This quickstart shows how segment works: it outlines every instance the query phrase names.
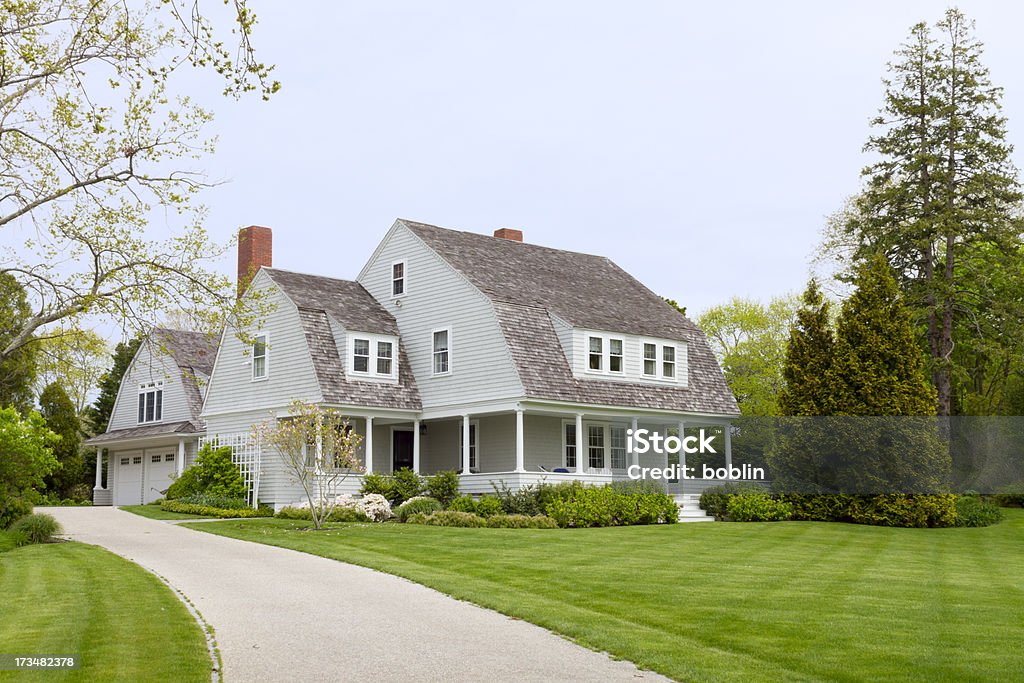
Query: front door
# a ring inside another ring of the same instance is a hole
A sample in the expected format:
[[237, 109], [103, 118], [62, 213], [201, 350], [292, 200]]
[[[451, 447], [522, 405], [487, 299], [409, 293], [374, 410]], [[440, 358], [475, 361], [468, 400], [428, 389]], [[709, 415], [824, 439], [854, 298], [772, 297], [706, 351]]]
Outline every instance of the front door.
[[393, 467], [393, 472], [403, 468], [412, 469], [413, 465], [413, 432], [410, 430], [396, 430], [392, 432], [393, 445], [392, 443]]

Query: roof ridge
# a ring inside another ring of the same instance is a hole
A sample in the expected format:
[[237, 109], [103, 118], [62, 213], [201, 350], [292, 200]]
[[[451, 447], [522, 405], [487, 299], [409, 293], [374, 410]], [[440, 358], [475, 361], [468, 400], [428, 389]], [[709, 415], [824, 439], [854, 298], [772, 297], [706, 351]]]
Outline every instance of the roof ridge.
[[548, 246], [524, 241], [512, 240], [476, 232], [445, 227], [408, 219], [399, 218], [398, 220], [406, 224], [411, 224], [452, 233], [456, 233], [491, 240], [500, 240], [502, 244], [513, 245], [519, 245], [513, 248], [523, 248], [543, 250], [570, 254], [598, 259], [607, 259], [607, 257], [602, 255]]
[[315, 278], [340, 282], [357, 284], [362, 285], [357, 281], [359, 280], [334, 277], [330, 276], [292, 270], [281, 268], [264, 266], [260, 269], [268, 271], [270, 273], [276, 272]]

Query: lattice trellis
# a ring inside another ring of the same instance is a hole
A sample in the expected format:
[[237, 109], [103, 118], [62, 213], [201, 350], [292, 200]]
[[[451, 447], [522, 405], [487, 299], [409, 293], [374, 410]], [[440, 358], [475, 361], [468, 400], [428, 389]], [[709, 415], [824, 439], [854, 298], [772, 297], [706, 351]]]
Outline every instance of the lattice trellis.
[[261, 465], [261, 445], [249, 432], [230, 434], [219, 434], [208, 437], [201, 437], [199, 441], [200, 448], [208, 443], [214, 448], [229, 446], [232, 451], [232, 462], [239, 467], [247, 490], [246, 500], [253, 508], [257, 508], [260, 483]]

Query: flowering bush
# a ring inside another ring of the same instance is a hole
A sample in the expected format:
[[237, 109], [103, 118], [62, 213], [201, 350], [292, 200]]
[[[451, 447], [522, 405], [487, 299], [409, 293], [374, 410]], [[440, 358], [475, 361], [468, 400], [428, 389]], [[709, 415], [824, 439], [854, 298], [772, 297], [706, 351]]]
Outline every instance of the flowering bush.
[[417, 496], [408, 500], [393, 510], [399, 521], [405, 522], [411, 515], [419, 513], [428, 514], [438, 511], [442, 509], [440, 502], [432, 498], [424, 496]]
[[357, 509], [365, 515], [370, 521], [377, 522], [381, 522], [391, 518], [393, 515], [389, 501], [383, 496], [379, 494], [368, 494], [358, 501]]

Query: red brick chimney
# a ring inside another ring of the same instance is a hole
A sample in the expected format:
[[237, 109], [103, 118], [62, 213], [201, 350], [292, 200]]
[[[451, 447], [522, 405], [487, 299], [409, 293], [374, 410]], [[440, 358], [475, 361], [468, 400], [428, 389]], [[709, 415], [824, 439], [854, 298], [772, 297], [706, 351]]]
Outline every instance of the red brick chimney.
[[510, 228], [501, 228], [494, 231], [493, 236], [497, 238], [505, 239], [514, 241], [523, 242], [523, 233], [521, 230]]
[[238, 237], [238, 250], [237, 275], [238, 297], [242, 294], [255, 275], [261, 267], [272, 267], [272, 230], [266, 227], [258, 226], [251, 226], [240, 229]]

